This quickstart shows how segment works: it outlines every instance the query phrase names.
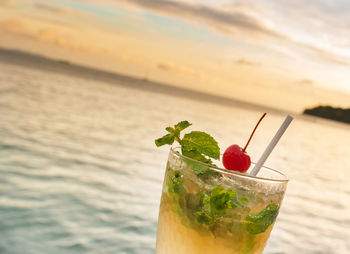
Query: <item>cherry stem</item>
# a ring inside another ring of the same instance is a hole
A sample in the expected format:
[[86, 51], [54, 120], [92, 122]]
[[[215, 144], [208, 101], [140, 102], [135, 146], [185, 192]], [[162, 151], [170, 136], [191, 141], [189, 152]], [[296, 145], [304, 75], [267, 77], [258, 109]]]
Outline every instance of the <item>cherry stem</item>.
[[262, 120], [266, 115], [266, 113], [264, 113], [259, 120], [254, 129], [251, 135], [250, 136], [249, 140], [248, 141], [243, 150], [244, 153], [246, 149], [252, 138], [252, 137], [254, 134], [258, 126]]

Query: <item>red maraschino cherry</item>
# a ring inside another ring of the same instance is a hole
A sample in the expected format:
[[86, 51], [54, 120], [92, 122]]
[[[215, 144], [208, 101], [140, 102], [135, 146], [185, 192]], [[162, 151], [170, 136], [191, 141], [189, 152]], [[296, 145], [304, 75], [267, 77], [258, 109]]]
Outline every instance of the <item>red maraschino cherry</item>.
[[260, 123], [264, 117], [265, 117], [266, 113], [264, 113], [256, 125], [247, 143], [243, 149], [239, 146], [235, 144], [228, 147], [225, 151], [222, 158], [224, 167], [229, 170], [233, 170], [238, 171], [243, 173], [247, 171], [251, 164], [250, 156], [246, 153], [246, 149], [251, 140], [254, 133]]

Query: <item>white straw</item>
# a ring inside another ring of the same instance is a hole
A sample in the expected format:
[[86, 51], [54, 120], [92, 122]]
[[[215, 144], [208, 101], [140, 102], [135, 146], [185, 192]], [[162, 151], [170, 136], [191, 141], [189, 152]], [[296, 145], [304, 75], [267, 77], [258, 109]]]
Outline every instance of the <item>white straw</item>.
[[293, 117], [289, 115], [288, 115], [283, 123], [271, 141], [258, 161], [250, 173], [251, 175], [256, 176], [259, 171], [272, 151], [285, 131], [286, 130], [293, 119]]

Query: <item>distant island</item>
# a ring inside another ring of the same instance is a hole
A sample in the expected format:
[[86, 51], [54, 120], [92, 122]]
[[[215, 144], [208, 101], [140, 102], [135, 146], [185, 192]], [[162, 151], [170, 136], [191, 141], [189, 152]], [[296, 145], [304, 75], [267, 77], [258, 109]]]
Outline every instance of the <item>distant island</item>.
[[318, 106], [316, 107], [303, 110], [303, 114], [306, 114], [320, 117], [329, 119], [346, 123], [350, 124], [350, 108], [345, 109], [341, 108], [337, 108], [330, 106]]

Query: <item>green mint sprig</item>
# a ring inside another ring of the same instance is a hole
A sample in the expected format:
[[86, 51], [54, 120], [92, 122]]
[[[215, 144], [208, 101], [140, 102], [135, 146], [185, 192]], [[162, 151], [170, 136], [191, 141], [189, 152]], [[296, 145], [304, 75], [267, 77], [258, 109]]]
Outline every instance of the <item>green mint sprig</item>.
[[161, 146], [166, 144], [171, 145], [173, 144], [175, 140], [181, 143], [180, 134], [180, 132], [191, 125], [193, 125], [187, 121], [181, 121], [173, 127], [166, 127], [166, 131], [170, 132], [169, 133], [162, 137], [155, 140], [155, 143], [157, 147]]
[[204, 132], [198, 131], [193, 131], [184, 135], [182, 139], [180, 135], [183, 130], [192, 125], [192, 124], [187, 121], [182, 121], [172, 127], [167, 127], [166, 129], [169, 133], [160, 138], [156, 139], [155, 143], [157, 147], [168, 144], [168, 145], [172, 145], [176, 140], [180, 145], [182, 154], [193, 159], [206, 163], [211, 164], [212, 162], [210, 158], [218, 160], [220, 157], [220, 149], [217, 142], [213, 137], [208, 134]]
[[203, 202], [205, 203], [209, 203], [211, 212], [214, 215], [223, 215], [225, 212], [228, 207], [235, 208], [238, 206], [234, 204], [232, 199], [236, 197], [237, 195], [235, 192], [230, 189], [225, 190], [223, 187], [219, 186], [215, 186], [212, 191], [211, 195], [205, 198]]
[[212, 225], [214, 221], [213, 222], [213, 217], [209, 212], [204, 210], [196, 211], [194, 215], [198, 223], [206, 225]]
[[184, 193], [185, 189], [184, 188], [184, 183], [183, 176], [179, 170], [176, 170], [174, 173], [174, 175], [170, 177], [170, 180], [168, 184], [168, 192], [171, 194], [175, 193], [176, 194], [180, 195]]
[[267, 207], [257, 214], [250, 214], [246, 217], [247, 227], [247, 231], [252, 234], [258, 234], [266, 231], [269, 226], [274, 222], [278, 214], [279, 208], [278, 204], [272, 203], [267, 206]]
[[195, 212], [195, 217], [200, 224], [210, 225], [215, 222], [215, 219], [225, 215], [227, 209], [235, 209], [238, 207], [242, 207], [244, 203], [248, 201], [246, 198], [237, 199], [237, 193], [230, 189], [224, 189], [223, 187], [216, 185], [212, 190], [210, 195], [201, 194], [202, 196], [202, 201], [203, 205], [199, 211]]

